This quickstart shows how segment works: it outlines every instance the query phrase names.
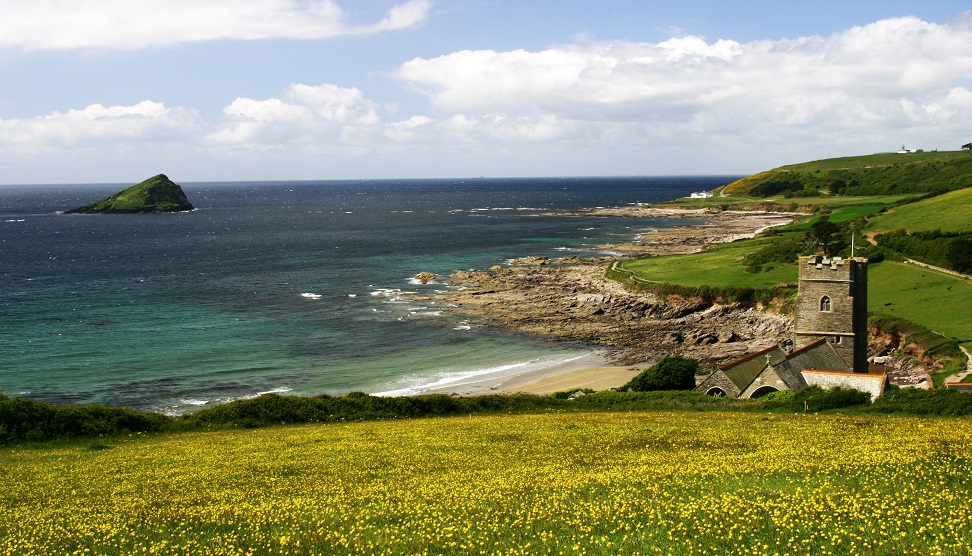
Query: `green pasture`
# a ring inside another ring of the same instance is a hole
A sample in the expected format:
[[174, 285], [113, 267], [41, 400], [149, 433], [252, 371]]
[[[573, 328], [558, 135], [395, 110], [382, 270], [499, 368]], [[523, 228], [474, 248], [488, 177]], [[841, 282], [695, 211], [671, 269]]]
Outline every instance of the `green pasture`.
[[918, 197], [918, 194], [902, 194], [900, 195], [865, 196], [836, 196], [824, 195], [819, 197], [787, 198], [781, 195], [763, 198], [734, 195], [704, 199], [695, 199], [683, 198], [672, 201], [665, 204], [688, 208], [721, 208], [736, 209], [757, 208], [785, 212], [795, 212], [811, 210], [822, 210], [833, 214], [831, 220], [838, 221], [877, 214], [881, 209], [893, 207], [905, 201]]
[[618, 265], [619, 269], [635, 273], [639, 280], [647, 282], [661, 282], [687, 286], [699, 286], [768, 288], [795, 283], [797, 279], [796, 260], [792, 265], [782, 264], [773, 268], [766, 272], [754, 273], [747, 273], [741, 262], [744, 257], [768, 244], [773, 238], [759, 238], [713, 246], [701, 253], [655, 257], [623, 262]]
[[937, 230], [967, 232], [972, 232], [972, 188], [966, 188], [913, 203], [900, 206], [875, 218], [868, 224], [867, 229], [871, 231], [883, 231], [905, 229], [912, 232]]
[[913, 265], [888, 261], [870, 265], [868, 272], [868, 311], [890, 314], [922, 325], [937, 333], [957, 339], [968, 347], [972, 347], [972, 281]]
[[910, 153], [906, 154], [888, 153], [835, 158], [813, 161], [780, 167], [778, 170], [783, 171], [810, 172], [821, 170], [847, 170], [868, 169], [876, 167], [917, 163], [940, 162], [968, 158], [969, 154], [963, 151], [941, 151], [936, 152]]

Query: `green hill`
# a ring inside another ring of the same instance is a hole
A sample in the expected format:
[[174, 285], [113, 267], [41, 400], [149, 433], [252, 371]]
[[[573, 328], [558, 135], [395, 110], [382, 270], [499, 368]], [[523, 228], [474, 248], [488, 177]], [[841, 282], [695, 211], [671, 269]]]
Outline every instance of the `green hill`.
[[896, 207], [870, 220], [867, 226], [867, 230], [876, 232], [903, 229], [911, 232], [920, 231], [945, 230], [953, 232], [972, 232], [972, 188], [966, 188], [916, 202]]
[[820, 195], [881, 195], [911, 193], [941, 193], [972, 186], [972, 156], [961, 151], [900, 154], [879, 154], [828, 159], [784, 166], [748, 177], [729, 184], [721, 190], [722, 194], [762, 197], [783, 194], [793, 197]]
[[92, 204], [66, 211], [65, 214], [152, 213], [180, 212], [194, 209], [180, 186], [163, 174], [159, 174], [131, 187]]

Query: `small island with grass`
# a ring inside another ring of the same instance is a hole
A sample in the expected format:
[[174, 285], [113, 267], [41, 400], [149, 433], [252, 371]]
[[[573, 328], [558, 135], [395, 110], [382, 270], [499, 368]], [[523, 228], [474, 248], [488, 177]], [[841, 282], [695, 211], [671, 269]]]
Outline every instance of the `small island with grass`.
[[66, 211], [65, 214], [121, 214], [144, 213], [165, 213], [190, 211], [194, 209], [181, 187], [163, 174], [159, 174], [140, 183], [92, 204]]

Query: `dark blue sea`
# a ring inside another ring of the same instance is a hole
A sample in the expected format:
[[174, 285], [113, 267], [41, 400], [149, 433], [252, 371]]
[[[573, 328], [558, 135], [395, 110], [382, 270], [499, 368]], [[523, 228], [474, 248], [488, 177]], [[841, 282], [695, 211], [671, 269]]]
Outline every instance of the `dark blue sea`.
[[471, 327], [443, 306], [411, 299], [407, 292], [430, 293], [450, 287], [445, 283], [418, 284], [413, 278], [419, 271], [447, 274], [459, 269], [486, 268], [523, 256], [600, 255], [597, 245], [631, 239], [639, 229], [678, 224], [672, 220], [537, 216], [548, 211], [659, 202], [728, 183], [733, 177], [584, 178], [194, 183], [182, 184], [196, 211], [169, 215], [64, 215], [57, 212], [84, 205], [125, 188], [123, 184], [0, 186], [0, 392], [55, 403], [101, 403], [179, 414], [213, 404], [274, 391], [306, 395], [357, 391], [406, 395], [491, 374], [511, 374], [567, 361], [593, 352], [590, 346], [552, 344], [542, 339]]

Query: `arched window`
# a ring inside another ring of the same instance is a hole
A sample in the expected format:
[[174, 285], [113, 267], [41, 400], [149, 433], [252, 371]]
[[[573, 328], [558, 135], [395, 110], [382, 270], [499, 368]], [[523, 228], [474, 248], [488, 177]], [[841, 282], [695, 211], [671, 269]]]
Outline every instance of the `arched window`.
[[831, 301], [829, 296], [823, 296], [820, 301], [820, 312], [831, 312]]

